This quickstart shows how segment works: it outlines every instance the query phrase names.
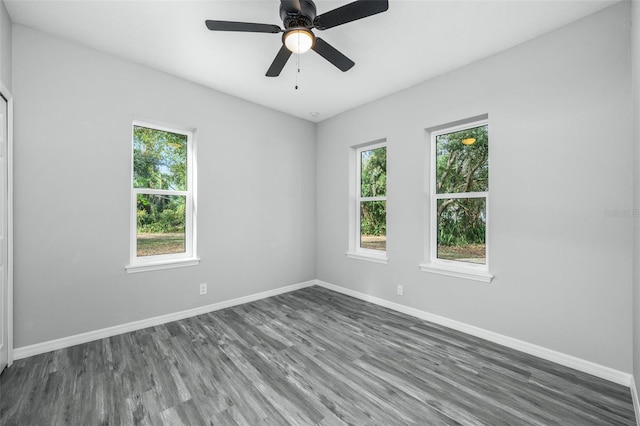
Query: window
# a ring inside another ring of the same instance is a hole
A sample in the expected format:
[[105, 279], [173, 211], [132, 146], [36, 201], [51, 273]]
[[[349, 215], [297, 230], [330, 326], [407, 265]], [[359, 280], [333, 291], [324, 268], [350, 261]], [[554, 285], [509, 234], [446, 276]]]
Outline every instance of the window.
[[350, 244], [350, 251], [346, 254], [350, 257], [386, 263], [386, 207], [387, 185], [387, 147], [381, 143], [355, 148], [356, 159], [355, 164], [355, 213], [352, 219], [352, 240]]
[[487, 119], [452, 126], [431, 132], [431, 150], [430, 163], [431, 173], [429, 218], [430, 218], [429, 264], [420, 265], [423, 270], [485, 281], [490, 281], [491, 277], [488, 273], [487, 238], [489, 185], [489, 136]]
[[133, 122], [133, 156], [131, 210], [131, 260], [127, 270], [134, 272], [197, 264], [195, 253], [194, 165], [193, 156], [193, 135], [191, 131], [173, 129], [147, 123]]

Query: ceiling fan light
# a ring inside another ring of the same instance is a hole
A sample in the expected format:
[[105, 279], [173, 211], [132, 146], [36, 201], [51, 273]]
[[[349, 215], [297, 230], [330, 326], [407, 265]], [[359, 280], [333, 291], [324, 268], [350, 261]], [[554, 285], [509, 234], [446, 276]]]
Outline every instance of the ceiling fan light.
[[294, 29], [286, 32], [284, 36], [284, 43], [287, 48], [292, 52], [297, 54], [301, 54], [306, 52], [312, 48], [315, 42], [315, 38], [313, 34], [310, 30], [302, 28], [303, 29]]
[[470, 137], [472, 138], [467, 138], [462, 140], [462, 143], [467, 146], [470, 145], [474, 144], [476, 142], [476, 138]]

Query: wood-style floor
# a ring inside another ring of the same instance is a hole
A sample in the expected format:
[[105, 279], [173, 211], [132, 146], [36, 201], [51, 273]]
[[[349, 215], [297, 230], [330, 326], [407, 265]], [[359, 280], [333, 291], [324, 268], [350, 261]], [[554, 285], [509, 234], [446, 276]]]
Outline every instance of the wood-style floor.
[[0, 424], [5, 425], [269, 425], [459, 425], [635, 425], [630, 389], [486, 341], [321, 288], [313, 287], [184, 320], [20, 360], [0, 376]]

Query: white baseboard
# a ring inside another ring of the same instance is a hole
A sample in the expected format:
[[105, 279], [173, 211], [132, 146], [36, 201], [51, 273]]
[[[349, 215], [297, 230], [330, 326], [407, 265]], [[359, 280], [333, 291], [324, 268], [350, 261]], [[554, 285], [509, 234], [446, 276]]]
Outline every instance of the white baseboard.
[[171, 322], [251, 302], [289, 292], [308, 287], [316, 284], [315, 280], [312, 280], [250, 295], [200, 307], [128, 323], [84, 333], [14, 349], [13, 359], [16, 360], [101, 339], [110, 337], [125, 333]]
[[633, 401], [635, 414], [636, 416], [636, 420], [637, 426], [640, 426], [640, 399], [638, 393], [638, 392], [634, 378], [632, 377], [631, 383], [630, 387]]
[[366, 294], [332, 284], [319, 280], [312, 280], [222, 302], [106, 328], [14, 349], [13, 359], [16, 360], [88, 342], [179, 320], [262, 299], [316, 285], [362, 300], [444, 326], [548, 360], [631, 388], [635, 408], [640, 425], [640, 404], [632, 375], [627, 373], [533, 344], [496, 333], [467, 324]]
[[[568, 367], [584, 372], [627, 387], [631, 386], [633, 379], [633, 375], [566, 354], [477, 327], [393, 302], [332, 284], [319, 280], [315, 280], [316, 285], [362, 300], [400, 312], [453, 329], [541, 358]], [[636, 414], [640, 412], [636, 400]]]

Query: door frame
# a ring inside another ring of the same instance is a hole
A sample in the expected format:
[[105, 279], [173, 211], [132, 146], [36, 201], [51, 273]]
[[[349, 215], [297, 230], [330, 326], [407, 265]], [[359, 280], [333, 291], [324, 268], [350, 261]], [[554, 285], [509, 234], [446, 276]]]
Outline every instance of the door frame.
[[6, 99], [7, 103], [7, 159], [7, 177], [7, 273], [8, 286], [7, 297], [7, 329], [8, 333], [7, 346], [8, 353], [7, 368], [13, 364], [14, 357], [13, 344], [13, 246], [13, 96], [7, 88], [2, 80], [0, 80], [0, 95]]

